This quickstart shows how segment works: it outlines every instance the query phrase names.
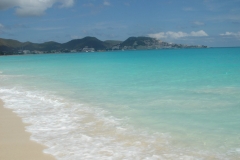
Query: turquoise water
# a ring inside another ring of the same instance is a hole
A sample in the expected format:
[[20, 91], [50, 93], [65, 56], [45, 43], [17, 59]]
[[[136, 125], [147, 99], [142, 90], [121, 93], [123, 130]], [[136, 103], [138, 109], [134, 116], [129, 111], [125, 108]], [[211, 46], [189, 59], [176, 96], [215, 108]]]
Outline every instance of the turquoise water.
[[114, 52], [63, 54], [32, 55], [20, 56], [8, 56], [0, 57], [0, 97], [5, 102], [5, 106], [12, 109], [22, 117], [24, 122], [33, 124], [25, 129], [32, 133], [32, 139], [48, 146], [44, 152], [52, 154], [59, 159], [187, 159], [240, 159], [240, 48], [211, 48], [209, 49], [186, 49]]

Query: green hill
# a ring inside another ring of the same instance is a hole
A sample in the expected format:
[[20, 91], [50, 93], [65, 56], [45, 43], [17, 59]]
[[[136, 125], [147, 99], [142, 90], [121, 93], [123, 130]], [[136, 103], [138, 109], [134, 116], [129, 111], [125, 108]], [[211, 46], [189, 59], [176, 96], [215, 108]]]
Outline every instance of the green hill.
[[107, 40], [103, 42], [108, 46], [108, 48], [114, 47], [113, 46], [121, 44], [123, 41], [113, 40]]
[[11, 47], [9, 48], [16, 47], [21, 47], [22, 43], [16, 40], [8, 39], [6, 39], [0, 38], [0, 46]]
[[70, 49], [69, 50], [73, 49], [77, 49], [78, 50], [84, 48], [84, 47], [93, 48], [96, 50], [105, 50], [107, 46], [103, 41], [101, 41], [98, 39], [94, 37], [86, 37], [82, 39], [75, 39], [61, 45], [66, 49]]
[[96, 50], [106, 50], [107, 48], [111, 48], [115, 43], [112, 41], [105, 42], [98, 39], [94, 37], [84, 37], [86, 38], [79, 39], [75, 39], [65, 43], [60, 44], [62, 43], [53, 42], [53, 41], [37, 44], [39, 43], [25, 42], [23, 43], [18, 41], [9, 39], [5, 39], [1, 38], [0, 41], [0, 52], [5, 52], [10, 54], [14, 53], [18, 53], [18, 52], [23, 50], [36, 51], [48, 52], [55, 51], [63, 51], [76, 50], [81, 51], [84, 47], [93, 48]]
[[205, 48], [208, 46], [197, 46], [191, 45], [173, 44], [156, 40], [156, 39], [148, 37], [130, 37], [124, 41], [122, 42], [123, 41], [112, 40], [102, 41], [94, 37], [84, 37], [86, 38], [79, 39], [75, 39], [65, 43], [59, 43], [51, 41], [50, 42], [40, 43], [25, 42], [23, 43], [16, 40], [0, 38], [0, 55], [20, 54], [35, 53], [44, 53], [67, 52], [72, 52], [87, 51], [110, 50], [126, 50], [145, 49], [149, 49], [172, 48]]
[[100, 40], [94, 37], [84, 37], [86, 38], [79, 39], [75, 39], [68, 42], [61, 44], [62, 43], [53, 42], [53, 41], [37, 44], [39, 43], [25, 42], [23, 43], [18, 41], [9, 39], [5, 39], [1, 38], [0, 41], [0, 53], [4, 53], [13, 54], [17, 53], [22, 50], [37, 51], [48, 52], [55, 51], [59, 51], [78, 50], [82, 50], [84, 47], [93, 48], [96, 50], [106, 50], [106, 48], [111, 47], [112, 44], [107, 43]]
[[145, 46], [149, 44], [156, 43], [157, 41], [158, 40], [148, 37], [129, 37], [128, 39], [121, 43], [122, 48], [123, 47], [126, 46]]

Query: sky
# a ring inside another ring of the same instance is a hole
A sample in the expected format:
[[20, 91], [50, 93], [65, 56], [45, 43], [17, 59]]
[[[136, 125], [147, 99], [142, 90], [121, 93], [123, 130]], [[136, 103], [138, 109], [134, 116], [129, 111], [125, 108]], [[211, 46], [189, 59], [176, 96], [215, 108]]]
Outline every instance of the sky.
[[79, 39], [88, 36], [94, 36], [101, 40], [125, 40], [129, 37], [134, 36], [146, 36], [153, 37], [166, 42], [194, 45], [206, 45], [210, 47], [231, 47], [240, 46], [240, 0], [0, 0], [0, 38], [13, 39], [23, 42], [30, 41], [36, 43], [41, 43], [49, 41], [54, 41], [64, 43], [74, 39]]

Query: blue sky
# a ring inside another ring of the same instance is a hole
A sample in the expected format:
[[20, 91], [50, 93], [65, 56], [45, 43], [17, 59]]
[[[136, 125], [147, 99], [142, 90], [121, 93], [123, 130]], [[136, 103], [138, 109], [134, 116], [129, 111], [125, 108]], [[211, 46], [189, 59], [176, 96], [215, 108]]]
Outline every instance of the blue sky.
[[219, 47], [240, 46], [240, 0], [30, 0], [0, 0], [0, 38], [16, 39], [23, 42], [28, 41], [39, 43], [50, 41], [56, 41], [61, 43], [66, 42], [72, 39], [82, 38], [86, 36], [94, 36], [101, 40], [124, 40], [131, 36], [147, 36], [154, 37], [163, 41], [175, 43], [186, 44], [206, 45], [212, 47]]

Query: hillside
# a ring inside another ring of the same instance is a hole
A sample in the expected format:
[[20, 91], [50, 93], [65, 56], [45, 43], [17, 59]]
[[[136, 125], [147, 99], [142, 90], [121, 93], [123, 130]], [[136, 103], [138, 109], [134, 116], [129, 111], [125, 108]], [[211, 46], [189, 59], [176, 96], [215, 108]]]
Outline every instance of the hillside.
[[157, 40], [149, 37], [130, 37], [122, 43], [121, 42], [121, 46], [135, 46], [142, 45], [142, 46], [152, 43], [154, 43], [159, 42]]
[[94, 48], [96, 50], [105, 50], [107, 46], [107, 44], [94, 37], [86, 37], [82, 39], [78, 39], [72, 40], [66, 43], [62, 44], [62, 47], [66, 49], [71, 50], [73, 49], [78, 50], [82, 49], [86, 47], [90, 48]]
[[121, 44], [123, 41], [113, 40], [107, 40], [103, 42], [109, 47], [107, 48], [109, 48], [113, 46]]
[[173, 44], [165, 42], [160, 41], [153, 38], [147, 37], [130, 37], [124, 41], [111, 40], [103, 41], [100, 40], [95, 37], [86, 37], [81, 39], [75, 39], [65, 43], [58, 43], [53, 41], [42, 43], [22, 42], [16, 41], [18, 40], [6, 39], [0, 38], [0, 55], [24, 54], [31, 54], [29, 53], [36, 54], [46, 53], [75, 52], [91, 52], [96, 51], [117, 50], [127, 50], [150, 49], [173, 48], [205, 48], [208, 46], [198, 46], [177, 44]]
[[19, 47], [23, 44], [22, 43], [16, 40], [8, 39], [4, 39], [0, 38], [0, 46], [11, 47]]
[[129, 38], [120, 44], [121, 48], [126, 49], [150, 49], [159, 48], [160, 44], [161, 43], [157, 40], [153, 38], [147, 37], [129, 37]]

